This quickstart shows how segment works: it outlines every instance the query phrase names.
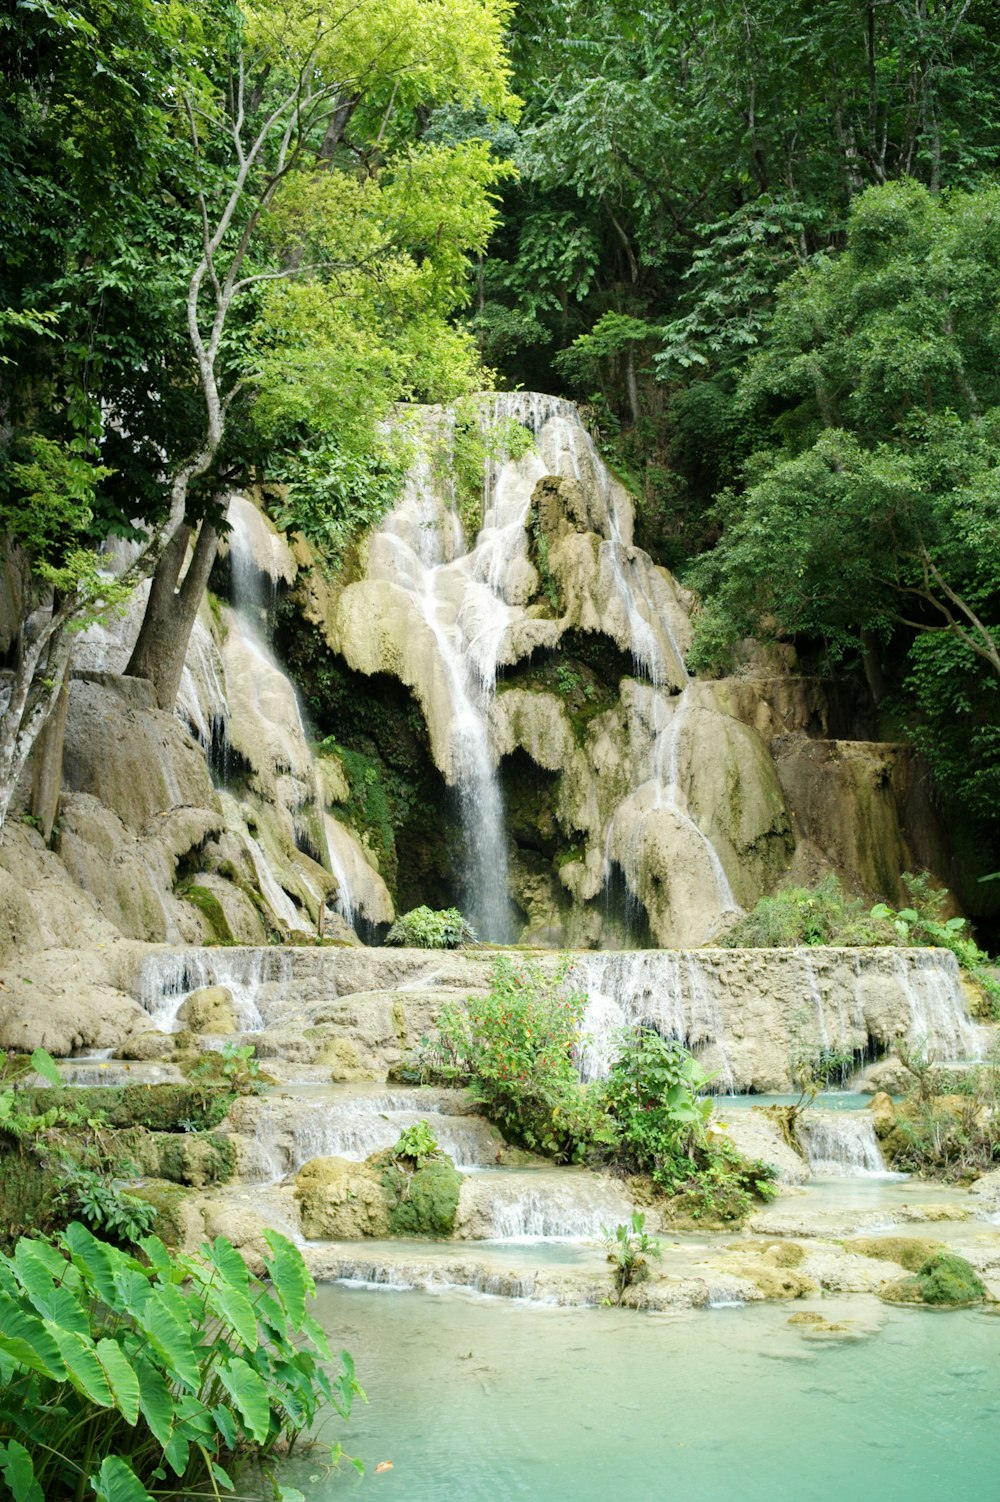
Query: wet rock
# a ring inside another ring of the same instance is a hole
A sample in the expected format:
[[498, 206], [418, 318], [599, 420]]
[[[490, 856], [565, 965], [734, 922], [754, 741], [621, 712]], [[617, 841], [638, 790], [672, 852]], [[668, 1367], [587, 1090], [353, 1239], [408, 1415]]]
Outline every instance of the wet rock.
[[172, 1060], [175, 1049], [175, 1036], [156, 1030], [135, 1032], [125, 1041], [116, 1052], [116, 1057], [121, 1059], [142, 1062]]
[[218, 985], [204, 987], [192, 992], [179, 1008], [177, 1016], [187, 1029], [196, 1034], [222, 1035], [235, 1033], [238, 1029], [233, 1003], [232, 993], [225, 986]]
[[376, 1158], [360, 1164], [334, 1157], [314, 1158], [300, 1169], [295, 1178], [295, 1196], [299, 1203], [302, 1229], [307, 1238], [322, 1240], [354, 1240], [366, 1237], [386, 1238], [391, 1234], [392, 1217], [390, 1200], [382, 1184], [382, 1163]]

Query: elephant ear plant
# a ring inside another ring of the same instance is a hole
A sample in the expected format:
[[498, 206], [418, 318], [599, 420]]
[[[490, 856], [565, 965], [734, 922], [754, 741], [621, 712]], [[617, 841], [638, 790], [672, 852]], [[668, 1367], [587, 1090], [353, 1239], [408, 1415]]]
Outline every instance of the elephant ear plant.
[[[333, 1360], [324, 1332], [306, 1309], [314, 1285], [298, 1250], [277, 1232], [267, 1231], [266, 1283], [250, 1276], [239, 1255], [224, 1237], [202, 1246], [200, 1257], [172, 1256], [155, 1236], [140, 1241], [142, 1260], [96, 1239], [86, 1227], [72, 1222], [54, 1243], [28, 1236], [20, 1238], [12, 1255], [0, 1257], [0, 1492], [19, 1502], [96, 1499], [100, 1502], [152, 1502], [153, 1495], [220, 1495], [235, 1490], [228, 1467], [241, 1455], [263, 1461], [288, 1448], [327, 1402], [346, 1420], [359, 1389], [346, 1351], [332, 1381], [320, 1363]], [[301, 1493], [275, 1482], [274, 1496], [287, 1502], [302, 1502]]]

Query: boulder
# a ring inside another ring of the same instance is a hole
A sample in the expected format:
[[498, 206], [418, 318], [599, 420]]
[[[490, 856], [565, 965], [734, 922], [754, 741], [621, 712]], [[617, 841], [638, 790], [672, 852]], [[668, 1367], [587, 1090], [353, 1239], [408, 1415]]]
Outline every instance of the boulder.
[[391, 1235], [392, 1207], [390, 1199], [382, 1184], [383, 1163], [374, 1158], [359, 1164], [337, 1157], [322, 1157], [311, 1160], [300, 1169], [295, 1179], [295, 1194], [299, 1204], [302, 1229], [307, 1239], [353, 1240], [365, 1237], [386, 1238]]
[[178, 1018], [192, 1033], [213, 1035], [232, 1034], [238, 1030], [232, 995], [226, 986], [217, 985], [204, 987], [192, 992], [179, 1008]]

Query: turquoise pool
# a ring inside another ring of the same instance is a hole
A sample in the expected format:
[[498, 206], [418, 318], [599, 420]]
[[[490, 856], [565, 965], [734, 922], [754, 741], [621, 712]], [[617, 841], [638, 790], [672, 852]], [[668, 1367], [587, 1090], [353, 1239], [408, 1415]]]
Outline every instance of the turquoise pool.
[[[315, 1502], [370, 1496], [406, 1502], [614, 1502], [844, 1502], [989, 1502], [1000, 1497], [1000, 1319], [987, 1313], [902, 1310], [859, 1299], [649, 1315], [606, 1309], [560, 1309], [463, 1296], [363, 1291], [332, 1286], [320, 1290], [317, 1313], [337, 1343], [351, 1349], [370, 1402], [357, 1407], [342, 1441], [367, 1467], [362, 1479], [347, 1467], [328, 1477], [308, 1458], [290, 1465], [287, 1478]], [[788, 1317], [808, 1307], [832, 1320], [853, 1319], [857, 1339], [818, 1338]]]

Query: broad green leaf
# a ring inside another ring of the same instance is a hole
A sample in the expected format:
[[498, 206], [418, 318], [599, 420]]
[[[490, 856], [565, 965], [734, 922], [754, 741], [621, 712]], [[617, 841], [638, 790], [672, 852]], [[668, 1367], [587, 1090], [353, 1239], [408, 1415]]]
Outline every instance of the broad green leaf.
[[161, 1239], [155, 1236], [148, 1236], [141, 1239], [138, 1244], [149, 1260], [154, 1270], [169, 1277], [173, 1269], [173, 1264], [170, 1254]]
[[105, 1457], [98, 1472], [90, 1476], [89, 1481], [98, 1502], [155, 1502], [149, 1493], [137, 1478], [131, 1469], [121, 1457], [112, 1455]]
[[238, 1288], [244, 1293], [248, 1293], [249, 1283], [249, 1274], [244, 1260], [226, 1238], [219, 1236], [210, 1244], [202, 1244], [201, 1251], [206, 1260], [221, 1273], [228, 1283]]
[[261, 1377], [241, 1358], [237, 1357], [228, 1362], [219, 1363], [216, 1374], [232, 1398], [244, 1422], [245, 1429], [256, 1442], [262, 1443], [267, 1439], [270, 1428], [270, 1408], [267, 1389]]
[[13, 1498], [13, 1502], [45, 1502], [42, 1491], [35, 1477], [33, 1463], [27, 1450], [16, 1440], [11, 1439], [4, 1444], [0, 1444], [0, 1470]]
[[294, 1329], [298, 1331], [305, 1316], [307, 1297], [315, 1293], [315, 1286], [299, 1250], [289, 1240], [273, 1229], [264, 1231], [264, 1238], [272, 1252], [271, 1258], [264, 1258], [266, 1268], [273, 1283], [276, 1296], [288, 1315]]
[[238, 1289], [226, 1283], [220, 1283], [209, 1289], [207, 1297], [209, 1307], [231, 1326], [248, 1350], [255, 1350], [259, 1342], [257, 1319], [248, 1297]]
[[211, 1461], [211, 1467], [212, 1475], [218, 1483], [230, 1491], [234, 1489], [232, 1480], [229, 1475], [222, 1466], [215, 1461]]
[[301, 1325], [302, 1333], [309, 1336], [315, 1348], [323, 1359], [331, 1362], [333, 1358], [326, 1333], [313, 1316], [307, 1313]]
[[[168, 1297], [175, 1289], [161, 1287], [155, 1290], [143, 1309], [136, 1314], [137, 1325], [146, 1333], [154, 1350], [171, 1376], [194, 1392], [200, 1386], [200, 1368], [192, 1345], [190, 1324], [178, 1317], [175, 1301]], [[186, 1307], [179, 1295], [181, 1309], [186, 1313]]]
[[115, 1249], [100, 1241], [84, 1226], [78, 1222], [71, 1222], [63, 1232], [61, 1239], [70, 1252], [74, 1265], [79, 1269], [87, 1283], [110, 1308], [119, 1310], [118, 1295], [114, 1275], [116, 1268], [130, 1261]]
[[165, 1449], [172, 1435], [174, 1411], [173, 1399], [162, 1372], [144, 1356], [136, 1355], [132, 1361], [139, 1385], [139, 1409], [152, 1434]]
[[36, 1316], [25, 1311], [5, 1293], [0, 1292], [0, 1349], [23, 1366], [58, 1380], [65, 1380], [67, 1372], [60, 1348], [46, 1324]]
[[48, 1322], [47, 1327], [57, 1342], [65, 1363], [70, 1382], [80, 1392], [100, 1407], [113, 1407], [114, 1397], [103, 1367], [90, 1340], [82, 1337], [71, 1331], [62, 1330]]
[[52, 1056], [44, 1048], [36, 1048], [31, 1055], [32, 1069], [54, 1086], [61, 1086], [63, 1082], [60, 1072]]
[[111, 1389], [116, 1406], [130, 1425], [134, 1426], [138, 1420], [140, 1395], [139, 1380], [133, 1367], [117, 1342], [109, 1338], [102, 1338], [96, 1344], [96, 1353]]
[[235, 1449], [238, 1439], [238, 1430], [231, 1411], [224, 1404], [219, 1404], [211, 1408], [210, 1413], [228, 1451]]
[[190, 1445], [188, 1441], [180, 1431], [175, 1431], [165, 1449], [165, 1458], [177, 1477], [183, 1476], [188, 1464], [190, 1453]]
[[[88, 1314], [72, 1291], [55, 1283], [47, 1261], [40, 1253], [40, 1244], [25, 1237], [20, 1240], [15, 1248], [14, 1261], [24, 1291], [36, 1311], [44, 1318], [50, 1319], [63, 1328], [73, 1331], [82, 1337], [89, 1338], [90, 1326]], [[65, 1271], [69, 1265], [59, 1256], [58, 1261], [61, 1270]]]

